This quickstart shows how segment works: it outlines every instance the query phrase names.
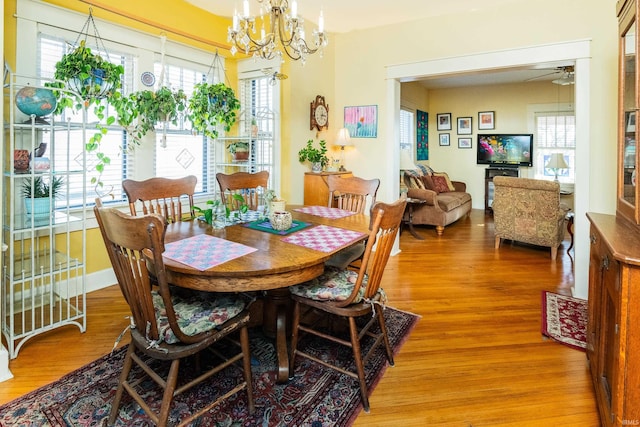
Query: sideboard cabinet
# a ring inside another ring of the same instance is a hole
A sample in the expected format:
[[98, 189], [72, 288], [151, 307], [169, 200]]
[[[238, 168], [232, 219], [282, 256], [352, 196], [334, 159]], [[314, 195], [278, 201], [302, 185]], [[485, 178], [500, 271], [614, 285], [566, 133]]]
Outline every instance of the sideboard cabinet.
[[325, 172], [317, 173], [309, 172], [305, 173], [304, 182], [304, 205], [311, 206], [327, 206], [329, 197], [328, 180], [328, 176], [333, 175], [337, 175], [343, 177], [349, 177], [353, 176], [351, 172], [346, 171], [344, 172]]
[[640, 421], [640, 251], [640, 235], [635, 225], [625, 219], [611, 215], [587, 213], [591, 225], [590, 234], [591, 247], [589, 281], [589, 316], [587, 328], [587, 354], [602, 426], [637, 425]]
[[636, 168], [640, 154], [636, 147], [640, 127], [635, 124], [640, 105], [638, 82], [638, 7], [637, 0], [618, 0], [617, 5], [619, 28], [619, 54], [617, 142], [617, 190], [616, 215], [587, 213], [590, 224], [590, 252], [587, 339], [587, 355], [599, 413], [602, 426], [640, 425], [640, 216], [639, 191], [636, 182]]

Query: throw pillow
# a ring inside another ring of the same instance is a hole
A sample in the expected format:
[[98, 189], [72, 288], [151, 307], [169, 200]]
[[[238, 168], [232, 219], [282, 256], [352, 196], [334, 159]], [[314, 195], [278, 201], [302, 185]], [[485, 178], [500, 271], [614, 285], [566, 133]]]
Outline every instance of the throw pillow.
[[421, 178], [425, 188], [429, 190], [436, 191], [431, 175], [425, 175], [421, 177]]
[[442, 176], [436, 175], [434, 174], [431, 178], [433, 182], [434, 187], [434, 191], [438, 193], [449, 192], [450, 190], [447, 184], [446, 179]]
[[449, 189], [449, 191], [455, 191], [455, 188], [452, 183], [447, 173], [443, 172], [436, 173], [434, 172], [433, 176], [440, 176], [444, 178]]

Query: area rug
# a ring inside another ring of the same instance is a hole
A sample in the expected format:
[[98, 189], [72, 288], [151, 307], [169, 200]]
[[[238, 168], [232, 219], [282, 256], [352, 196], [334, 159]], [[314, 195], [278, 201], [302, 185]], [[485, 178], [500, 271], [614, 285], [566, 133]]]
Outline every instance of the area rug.
[[[286, 384], [276, 384], [276, 353], [272, 340], [264, 337], [260, 331], [251, 329], [250, 333], [252, 357], [252, 370], [256, 411], [253, 415], [248, 415], [246, 393], [241, 391], [193, 422], [193, 426], [247, 427], [252, 426], [307, 426], [314, 427], [351, 425], [362, 409], [357, 380], [303, 358], [295, 359], [295, 377]], [[52, 383], [0, 407], [0, 426], [106, 426], [126, 350], [126, 346], [71, 373]], [[177, 397], [170, 415], [170, 424], [175, 424], [206, 401], [237, 384], [242, 378], [242, 370], [232, 368], [223, 371], [208, 381], [186, 393]], [[319, 357], [336, 361], [347, 369], [355, 369], [351, 350], [311, 336], [300, 339], [300, 348]], [[395, 354], [407, 338], [418, 320], [418, 316], [387, 307], [385, 314], [391, 344]], [[125, 393], [115, 426], [148, 426], [153, 425], [136, 403]], [[366, 365], [367, 383], [372, 390], [382, 377], [388, 365], [383, 348], [379, 348]], [[149, 396], [158, 402], [159, 390], [149, 392]], [[144, 388], [153, 388], [149, 381], [145, 381]], [[189, 366], [185, 365], [186, 375], [189, 376]]]
[[542, 291], [542, 334], [570, 347], [585, 351], [586, 345], [586, 336], [587, 312], [588, 304], [586, 300], [558, 294], [546, 291]]

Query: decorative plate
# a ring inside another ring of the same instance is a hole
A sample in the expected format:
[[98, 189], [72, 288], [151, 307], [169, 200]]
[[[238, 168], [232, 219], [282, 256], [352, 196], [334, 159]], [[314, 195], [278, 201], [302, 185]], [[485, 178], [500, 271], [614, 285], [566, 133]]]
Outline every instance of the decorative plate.
[[141, 82], [146, 86], [150, 87], [154, 85], [156, 80], [155, 76], [152, 72], [146, 71], [141, 74]]

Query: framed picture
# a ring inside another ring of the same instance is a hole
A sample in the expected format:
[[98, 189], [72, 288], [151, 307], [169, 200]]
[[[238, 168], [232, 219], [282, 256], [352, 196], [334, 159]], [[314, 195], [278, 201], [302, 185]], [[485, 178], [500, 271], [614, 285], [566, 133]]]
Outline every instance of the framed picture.
[[495, 111], [486, 111], [484, 112], [478, 112], [478, 130], [492, 129], [496, 128], [495, 127]]
[[450, 134], [448, 133], [441, 133], [443, 134], [439, 134], [439, 145], [442, 146], [449, 146], [450, 144]]
[[344, 127], [348, 129], [349, 133], [352, 138], [377, 138], [377, 105], [369, 105], [367, 106], [350, 106], [344, 108]]
[[437, 114], [437, 129], [438, 131], [445, 130], [450, 130], [452, 129], [451, 118], [451, 113], [439, 113], [441, 114]]
[[460, 135], [468, 135], [472, 134], [472, 117], [458, 117], [457, 120], [457, 134]]
[[458, 148], [463, 148], [468, 149], [472, 148], [472, 138], [466, 137], [464, 138], [458, 138]]

